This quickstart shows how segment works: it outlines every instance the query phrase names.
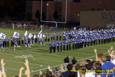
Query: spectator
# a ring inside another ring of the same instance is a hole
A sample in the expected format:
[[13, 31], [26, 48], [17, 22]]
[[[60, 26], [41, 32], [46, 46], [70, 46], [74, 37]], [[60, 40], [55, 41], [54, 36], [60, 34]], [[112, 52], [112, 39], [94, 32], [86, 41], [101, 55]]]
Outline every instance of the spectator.
[[96, 55], [96, 61], [99, 61], [101, 64], [102, 66], [106, 60], [106, 59], [104, 55], [100, 53], [101, 54], [97, 54], [97, 50], [95, 49], [94, 51]]
[[108, 54], [106, 57], [106, 61], [110, 61], [111, 59], [111, 58]]
[[19, 73], [18, 77], [22, 77], [22, 72], [24, 69], [24, 67], [22, 67], [19, 69]]
[[100, 62], [96, 61], [95, 63], [94, 61], [93, 68], [94, 68], [96, 77], [101, 77], [102, 70]]
[[30, 69], [28, 59], [25, 59], [25, 63], [24, 63], [26, 67], [26, 69], [25, 73], [26, 77], [31, 77], [30, 73]]
[[73, 66], [71, 65], [73, 64], [68, 64], [67, 67], [68, 70], [65, 72], [64, 72], [62, 76], [65, 77], [76, 77], [77, 76], [77, 72], [72, 71]]
[[75, 57], [73, 57], [72, 62], [73, 65], [76, 64], [77, 60], [76, 61]]
[[102, 70], [104, 70], [102, 74], [102, 77], [114, 77], [115, 75], [115, 70], [114, 72], [115, 64], [115, 51], [113, 50], [109, 53], [111, 57], [111, 60], [106, 62], [102, 65]]
[[70, 59], [67, 55], [64, 59], [64, 70], [67, 70], [67, 65], [69, 64], [70, 60]]
[[7, 77], [5, 69], [5, 64], [4, 59], [1, 59], [1, 65], [2, 73], [2, 77]]

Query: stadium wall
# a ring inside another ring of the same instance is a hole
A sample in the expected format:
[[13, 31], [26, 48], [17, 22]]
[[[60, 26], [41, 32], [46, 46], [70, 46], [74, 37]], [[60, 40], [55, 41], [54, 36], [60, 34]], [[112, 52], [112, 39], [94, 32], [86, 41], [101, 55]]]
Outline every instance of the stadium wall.
[[115, 0], [80, 0], [80, 10], [84, 11], [85, 10], [105, 10], [103, 9], [108, 10], [115, 10], [115, 3], [114, 5], [115, 1]]
[[99, 27], [103, 27], [107, 25], [108, 24], [115, 24], [115, 11], [80, 11], [80, 25], [89, 27], [94, 28]]
[[[61, 21], [64, 21], [65, 19], [64, 20], [65, 16], [65, 1], [59, 2], [61, 3], [56, 3], [53, 1], [47, 1], [49, 5], [48, 6], [47, 8], [46, 6], [46, 2], [43, 2], [43, 11], [47, 12], [47, 15], [46, 20], [50, 20], [50, 21], [54, 20], [53, 15], [55, 10], [57, 10], [61, 17]], [[80, 20], [79, 14], [80, 12], [80, 2], [68, 2], [68, 9], [67, 14], [68, 12], [67, 17], [67, 21], [79, 22]], [[40, 13], [41, 10], [41, 4], [40, 6], [41, 2], [39, 1], [32, 1], [32, 19], [35, 19], [35, 14], [38, 9]]]

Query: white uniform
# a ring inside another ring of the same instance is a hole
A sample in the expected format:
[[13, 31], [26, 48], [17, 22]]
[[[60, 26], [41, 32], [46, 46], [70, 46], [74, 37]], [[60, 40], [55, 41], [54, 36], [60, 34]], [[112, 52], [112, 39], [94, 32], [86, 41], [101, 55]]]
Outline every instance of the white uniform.
[[26, 47], [30, 47], [29, 42], [29, 35], [27, 31], [24, 33], [24, 46]]
[[14, 38], [20, 39], [18, 38], [20, 38], [20, 34], [18, 32], [14, 32], [13, 37]]
[[15, 47], [19, 47], [19, 45], [18, 40], [19, 42], [20, 34], [18, 32], [14, 32], [13, 37], [14, 48]]
[[33, 36], [34, 41], [33, 39], [33, 43], [36, 43], [37, 41], [37, 35], [35, 33]]
[[28, 37], [29, 39], [29, 44], [31, 47], [32, 43], [32, 37], [33, 37], [32, 33], [29, 33]]
[[6, 38], [6, 35], [4, 33], [0, 33], [0, 47], [3, 48], [3, 43]]
[[41, 32], [39, 35], [38, 33], [38, 39], [40, 40], [38, 40], [41, 46], [42, 44], [43, 46], [44, 40], [45, 34], [44, 36]]

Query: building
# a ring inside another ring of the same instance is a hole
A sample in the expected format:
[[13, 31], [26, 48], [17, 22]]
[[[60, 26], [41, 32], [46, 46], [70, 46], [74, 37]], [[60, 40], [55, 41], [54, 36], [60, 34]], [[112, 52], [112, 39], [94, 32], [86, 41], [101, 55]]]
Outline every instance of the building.
[[[0, 18], [2, 18], [2, 19], [7, 17], [10, 18], [26, 20], [34, 20], [36, 19], [36, 15], [39, 19], [39, 20], [50, 21], [55, 21], [62, 22], [67, 21], [69, 23], [80, 23], [81, 26], [87, 26], [92, 27], [96, 26], [96, 27], [108, 24], [114, 24], [115, 18], [115, 4], [114, 6], [115, 0], [47, 0], [42, 0], [42, 13], [41, 10], [41, 0], [11, 0], [9, 3], [9, 0], [1, 0], [0, 3], [0, 10], [1, 10], [0, 14]], [[66, 1], [67, 1], [67, 7], [66, 5]], [[67, 10], [66, 11], [66, 6], [67, 8]]]
[[[55, 20], [54, 15], [55, 11], [59, 17], [59, 21], [58, 19], [59, 22], [63, 22], [67, 19], [67, 21], [78, 22], [80, 21], [80, 16], [79, 18], [80, 10], [80, 1], [78, 0], [67, 0], [67, 16], [66, 15], [65, 11], [66, 13], [66, 0], [51, 0], [45, 1], [43, 0], [42, 7], [43, 11], [42, 9], [43, 15], [42, 13], [43, 17], [45, 14], [45, 18], [42, 20], [53, 21]], [[35, 19], [35, 15], [37, 11], [38, 10], [41, 14], [41, 1], [39, 1], [33, 0], [32, 3], [32, 19]], [[67, 18], [65, 19], [65, 15]]]
[[[68, 1], [67, 6], [68, 4], [67, 8], [68, 6], [67, 13], [67, 21], [70, 22], [80, 22], [80, 25], [82, 26], [95, 27], [93, 26], [97, 27], [100, 27], [107, 24], [114, 24], [115, 18], [115, 12], [114, 14], [115, 7], [114, 2], [115, 4], [115, 0], [67, 0]], [[65, 5], [66, 0], [48, 0], [45, 1], [43, 0], [43, 14], [44, 16], [43, 20], [49, 21], [53, 21], [55, 20], [53, 14], [54, 16], [55, 9], [58, 13], [60, 21], [64, 21], [65, 19], [65, 7], [66, 3]], [[40, 0], [36, 1], [38, 0], [33, 0], [32, 3], [32, 19], [35, 19], [35, 14], [38, 9], [39, 13], [41, 10], [41, 0], [39, 1]]]
[[80, 25], [85, 26], [91, 27], [95, 28], [104, 27], [108, 24], [115, 24], [115, 4], [114, 6], [115, 0], [81, 0], [80, 3]]

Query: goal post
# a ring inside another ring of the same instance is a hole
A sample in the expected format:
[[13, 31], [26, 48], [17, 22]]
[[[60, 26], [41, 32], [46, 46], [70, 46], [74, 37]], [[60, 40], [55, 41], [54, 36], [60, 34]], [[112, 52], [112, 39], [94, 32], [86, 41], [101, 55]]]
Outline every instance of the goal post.
[[[68, 10], [68, 0], [65, 0], [65, 12], [64, 21], [52, 21], [48, 20], [48, 21], [42, 19], [43, 17], [43, 0], [41, 0], [41, 7], [40, 16], [40, 20], [43, 24], [44, 22], [47, 23], [54, 23], [56, 28], [58, 27], [58, 23], [61, 24], [59, 23], [64, 24], [68, 23], [67, 22], [67, 18]], [[48, 5], [48, 4], [47, 3], [47, 5]], [[48, 10], [47, 9], [47, 11], [48, 11]]]

